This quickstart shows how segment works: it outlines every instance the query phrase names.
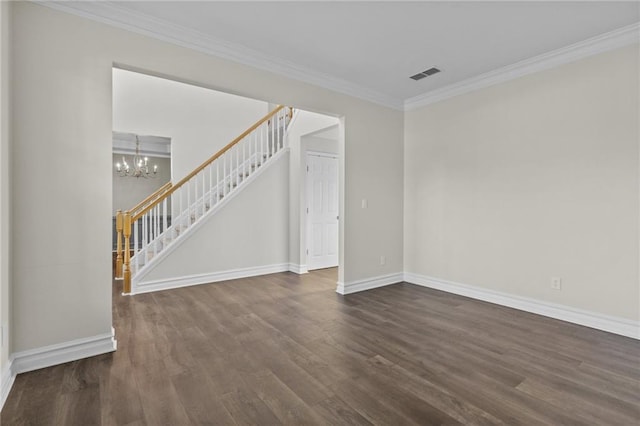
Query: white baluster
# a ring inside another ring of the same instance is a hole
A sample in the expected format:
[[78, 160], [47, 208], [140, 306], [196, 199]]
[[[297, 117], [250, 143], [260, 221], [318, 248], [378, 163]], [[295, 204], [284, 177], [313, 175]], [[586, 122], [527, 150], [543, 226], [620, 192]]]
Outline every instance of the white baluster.
[[[156, 235], [154, 239], [159, 240], [161, 224], [161, 215], [160, 217], [161, 212], [161, 208], [160, 204], [156, 204], [155, 211], [156, 209], [156, 219], [155, 217], [156, 225]], [[160, 242], [156, 242], [156, 247], [159, 243]]]
[[187, 192], [187, 219], [186, 217], [187, 223], [186, 228], [190, 227], [191, 223], [191, 193], [190, 188], [191, 184], [190, 180], [186, 182]]
[[157, 255], [158, 248], [157, 233], [157, 209], [158, 205], [157, 205], [151, 210], [152, 228], [152, 239], [151, 239], [153, 246], [153, 250], [154, 258], [156, 254]]
[[[133, 235], [134, 245], [134, 254], [136, 261], [135, 265], [136, 267], [136, 274], [139, 269], [139, 260], [140, 256], [136, 255], [138, 254], [139, 238], [139, 231], [138, 229], [139, 225], [139, 220], [138, 220], [134, 222], [133, 227], [134, 237]], [[130, 250], [131, 248], [129, 243], [129, 247], [126, 247], [126, 250]]]
[[[254, 131], [253, 136], [253, 153], [250, 158], [252, 158], [251, 163], [256, 164], [257, 164], [257, 160], [258, 142], [258, 133]], [[251, 168], [251, 164], [250, 167], [250, 173], [253, 173], [255, 170], [255, 168]]]
[[[167, 204], [168, 197], [163, 200], [163, 232], [167, 230], [168, 226], [167, 207], [168, 202]], [[166, 233], [165, 236], [166, 238]]]
[[154, 208], [151, 208], [148, 213], [149, 221], [149, 238], [148, 242], [150, 246], [151, 245], [154, 244], [155, 234], [155, 221]]
[[280, 118], [281, 120], [280, 114], [280, 110], [276, 115], [276, 123], [277, 127], [276, 132], [277, 136], [276, 137], [275, 149], [276, 153], [279, 149], [280, 139], [281, 130], [280, 129]]
[[152, 236], [152, 240], [155, 246], [155, 240], [157, 239], [158, 231], [157, 233], [158, 226], [157, 205], [155, 205], [151, 212], [152, 216], [152, 221], [153, 225], [152, 230], [153, 228]]
[[141, 250], [146, 250], [147, 240], [148, 240], [147, 229], [147, 214], [146, 214], [141, 217], [142, 223], [142, 241]]
[[201, 189], [201, 195], [199, 199], [201, 203], [202, 206], [201, 211], [203, 215], [205, 211], [205, 181], [206, 183], [205, 176], [205, 169], [204, 169], [200, 172], [201, 174], [201, 184], [202, 182]]
[[260, 129], [261, 149], [259, 162], [261, 166], [263, 161], [264, 155], [264, 139], [265, 127], [263, 124]]
[[[176, 222], [176, 227], [181, 227], [183, 219], [183, 190], [184, 186], [180, 187], [178, 193], [179, 191], [178, 199], [179, 197], [179, 208], [177, 212], [177, 217], [180, 220]], [[182, 229], [179, 229], [178, 232], [182, 232]]]
[[209, 200], [210, 208], [213, 207], [214, 202], [213, 199], [213, 167], [214, 169], [213, 163], [211, 163], [209, 169]]
[[155, 216], [154, 211], [155, 207], [154, 207], [150, 209], [148, 213], [149, 217], [149, 244], [153, 244], [155, 237]]

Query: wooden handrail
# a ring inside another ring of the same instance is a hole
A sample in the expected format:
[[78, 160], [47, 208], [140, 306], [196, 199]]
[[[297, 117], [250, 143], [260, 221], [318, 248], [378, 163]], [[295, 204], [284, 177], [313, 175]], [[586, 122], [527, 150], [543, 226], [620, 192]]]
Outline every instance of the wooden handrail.
[[182, 179], [140, 211], [134, 214], [132, 211], [131, 223], [135, 222], [154, 207], [170, 196], [174, 192], [186, 183], [206, 167], [247, 136], [262, 124], [267, 121], [285, 107], [284, 105], [279, 105], [279, 106], [259, 120], [253, 125], [207, 160]]
[[153, 193], [133, 207], [134, 208], [129, 209], [128, 211], [133, 214], [138, 210], [143, 207], [149, 202], [154, 199], [158, 197], [163, 192], [170, 188], [171, 188], [172, 184], [171, 182], [167, 182]]

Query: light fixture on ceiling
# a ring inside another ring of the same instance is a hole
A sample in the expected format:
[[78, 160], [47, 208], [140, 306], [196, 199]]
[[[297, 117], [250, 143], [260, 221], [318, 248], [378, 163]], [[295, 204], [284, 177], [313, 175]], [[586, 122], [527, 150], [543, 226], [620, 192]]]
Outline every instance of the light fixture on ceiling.
[[437, 68], [433, 67], [431, 68], [426, 70], [420, 73], [414, 75], [410, 77], [412, 79], [416, 81], [420, 80], [427, 77], [440, 72], [441, 71]]
[[138, 178], [142, 177], [145, 178], [155, 178], [158, 171], [158, 167], [155, 163], [150, 170], [148, 163], [148, 157], [142, 157], [140, 154], [140, 144], [138, 136], [136, 134], [136, 143], [135, 154], [132, 159], [133, 167], [130, 166], [123, 154], [122, 164], [118, 162], [115, 166], [119, 176], [124, 177], [128, 176]]

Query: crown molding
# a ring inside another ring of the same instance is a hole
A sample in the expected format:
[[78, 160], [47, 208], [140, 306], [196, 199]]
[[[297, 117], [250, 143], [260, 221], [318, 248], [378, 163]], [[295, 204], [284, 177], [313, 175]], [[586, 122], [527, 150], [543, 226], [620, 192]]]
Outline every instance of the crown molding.
[[404, 110], [409, 111], [460, 95], [505, 82], [534, 73], [549, 69], [597, 54], [623, 47], [640, 41], [640, 23], [636, 23], [544, 54], [542, 54], [462, 81], [404, 100]]
[[200, 32], [121, 7], [109, 1], [70, 2], [60, 1], [34, 0], [34, 3], [53, 9], [79, 16], [163, 41], [283, 76], [394, 109], [409, 111], [450, 98], [555, 67], [597, 54], [636, 43], [640, 40], [640, 22], [586, 40], [503, 67], [420, 95], [403, 100], [296, 64], [279, 58], [272, 57], [242, 45], [215, 38]]
[[143, 135], [113, 131], [112, 134], [112, 152], [115, 154], [136, 154], [136, 135], [140, 143], [139, 148], [139, 154], [143, 156], [167, 158], [171, 158], [171, 138], [159, 136]]
[[121, 7], [109, 1], [97, 1], [77, 2], [34, 0], [34, 3], [56, 10], [61, 11], [164, 41], [180, 46], [297, 80], [397, 110], [403, 110], [403, 100], [314, 70], [279, 58], [272, 57], [242, 45], [215, 38], [200, 32]]

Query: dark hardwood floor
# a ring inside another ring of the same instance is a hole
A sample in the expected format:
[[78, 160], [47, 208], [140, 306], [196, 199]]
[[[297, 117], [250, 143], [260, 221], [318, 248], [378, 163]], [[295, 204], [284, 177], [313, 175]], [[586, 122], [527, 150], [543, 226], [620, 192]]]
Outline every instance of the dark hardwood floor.
[[118, 343], [117, 352], [19, 375], [2, 412], [1, 425], [179, 425], [202, 424], [319, 425], [490, 424], [519, 425], [638, 425], [640, 421], [640, 342], [575, 325], [408, 284], [399, 284], [344, 297], [335, 294], [336, 269], [301, 275], [285, 273], [128, 297], [114, 293], [114, 319]]

